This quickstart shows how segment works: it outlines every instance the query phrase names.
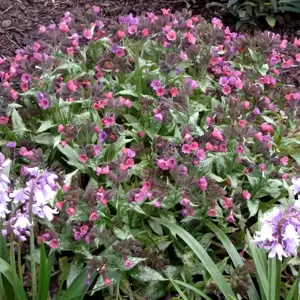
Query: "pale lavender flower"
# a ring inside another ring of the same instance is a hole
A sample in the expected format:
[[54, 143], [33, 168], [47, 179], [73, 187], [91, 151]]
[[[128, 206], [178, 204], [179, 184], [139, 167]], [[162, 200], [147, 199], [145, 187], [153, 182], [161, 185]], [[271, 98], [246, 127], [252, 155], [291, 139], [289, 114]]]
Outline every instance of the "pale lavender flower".
[[297, 254], [297, 249], [300, 245], [300, 208], [296, 205], [292, 205], [287, 209], [279, 208], [275, 207], [272, 211], [266, 213], [261, 220], [262, 224], [261, 230], [257, 232], [254, 237], [253, 243], [259, 247], [270, 251], [269, 256], [271, 259], [277, 255], [278, 259], [281, 261], [283, 257], [289, 257]]
[[15, 148], [16, 146], [16, 142], [11, 142], [13, 141], [9, 142], [5, 145], [9, 148]]
[[296, 194], [300, 192], [300, 178], [293, 177], [292, 180], [292, 189], [294, 190], [294, 194]]
[[98, 141], [99, 143], [103, 143], [106, 139], [107, 138], [107, 134], [103, 131], [101, 130], [98, 134]]

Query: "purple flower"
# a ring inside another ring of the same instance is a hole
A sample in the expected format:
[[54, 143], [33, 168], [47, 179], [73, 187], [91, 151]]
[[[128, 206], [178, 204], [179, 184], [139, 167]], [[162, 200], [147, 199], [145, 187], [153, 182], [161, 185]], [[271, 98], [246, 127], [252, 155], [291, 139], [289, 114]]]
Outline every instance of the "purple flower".
[[16, 146], [16, 142], [11, 142], [13, 141], [9, 142], [5, 145], [10, 148], [15, 148]]
[[253, 111], [254, 116], [255, 115], [257, 115], [261, 114], [261, 112], [259, 108], [257, 107], [255, 107]]
[[39, 103], [38, 103], [41, 108], [44, 109], [44, 110], [49, 108], [50, 106], [50, 101], [47, 99], [46, 98], [44, 94], [40, 92], [38, 92], [37, 94], [36, 92], [36, 96], [37, 98]]
[[229, 82], [228, 77], [224, 76], [223, 76], [219, 78], [219, 84], [222, 86], [226, 86], [228, 83]]
[[106, 139], [107, 138], [107, 134], [103, 131], [101, 130], [98, 134], [98, 141], [99, 143], [103, 143]]
[[135, 18], [131, 15], [133, 14], [130, 14], [126, 16], [120, 16], [119, 19], [119, 23], [122, 24], [128, 25], [128, 26], [137, 24], [138, 22], [138, 18]]
[[176, 68], [176, 75], [180, 74], [182, 71], [182, 69], [180, 68]]
[[287, 209], [279, 208], [275, 207], [272, 211], [266, 213], [261, 220], [262, 224], [261, 230], [256, 233], [253, 242], [255, 244], [259, 247], [270, 251], [269, 256], [271, 259], [277, 255], [279, 260], [282, 260], [282, 257], [289, 257], [293, 255], [297, 255], [297, 249], [300, 244], [300, 211], [298, 205], [292, 205]]
[[120, 48], [117, 44], [113, 44], [110, 49], [111, 52], [115, 54]]

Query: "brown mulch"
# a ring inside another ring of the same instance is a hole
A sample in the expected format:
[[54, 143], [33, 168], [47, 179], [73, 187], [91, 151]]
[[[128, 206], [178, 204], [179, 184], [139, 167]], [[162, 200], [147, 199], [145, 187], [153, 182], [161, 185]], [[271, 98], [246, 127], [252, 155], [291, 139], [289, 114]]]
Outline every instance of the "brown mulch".
[[[81, 13], [94, 5], [102, 6], [103, 14], [108, 17], [123, 15], [130, 13], [137, 14], [147, 11], [159, 12], [163, 8], [169, 8], [172, 10], [180, 10], [184, 8], [189, 8], [196, 14], [200, 14], [205, 18], [210, 19], [214, 16], [221, 17], [226, 25], [234, 29], [237, 20], [235, 19], [223, 9], [217, 8], [206, 9], [207, 0], [199, 0], [195, 1], [189, 0], [152, 0], [150, 1], [140, 0], [47, 0], [0, 0], [0, 55], [12, 55], [16, 49], [23, 47], [31, 42], [39, 25], [46, 24], [57, 23], [65, 11], [70, 11], [78, 18], [84, 14]], [[300, 36], [300, 20], [299, 15], [287, 14], [277, 16], [277, 26], [272, 30], [282, 35], [286, 38], [293, 39]], [[240, 31], [244, 31], [253, 33], [257, 28], [248, 24], [240, 28]], [[262, 30], [269, 29], [263, 21], [258, 23], [258, 29]]]

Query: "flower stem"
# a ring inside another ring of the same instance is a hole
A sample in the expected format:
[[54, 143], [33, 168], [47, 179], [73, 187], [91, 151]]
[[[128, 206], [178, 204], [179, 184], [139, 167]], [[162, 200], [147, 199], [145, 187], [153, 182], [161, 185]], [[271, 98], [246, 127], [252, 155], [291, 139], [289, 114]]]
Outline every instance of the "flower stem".
[[33, 211], [32, 213], [33, 199], [34, 187], [33, 187], [30, 194], [29, 201], [29, 221], [31, 225], [30, 228], [30, 248], [31, 268], [31, 276], [32, 296], [32, 300], [37, 300], [37, 280], [36, 276], [35, 259], [35, 252], [34, 254], [35, 247], [34, 243], [35, 243], [34, 231], [33, 220]]
[[10, 236], [10, 264], [14, 272], [16, 272], [15, 256], [14, 249], [14, 238], [12, 233]]
[[20, 280], [22, 285], [23, 285], [23, 277], [21, 257], [21, 244], [22, 243], [18, 242], [18, 271]]

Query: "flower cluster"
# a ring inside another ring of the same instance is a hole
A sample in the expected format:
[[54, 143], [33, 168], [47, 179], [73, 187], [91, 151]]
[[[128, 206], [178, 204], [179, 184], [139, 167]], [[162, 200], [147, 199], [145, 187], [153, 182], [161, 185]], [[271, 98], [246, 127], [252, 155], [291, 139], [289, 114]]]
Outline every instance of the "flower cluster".
[[295, 204], [286, 209], [274, 207], [272, 211], [265, 213], [264, 217], [261, 219], [262, 225], [261, 230], [257, 232], [255, 236], [253, 241], [256, 245], [269, 251], [269, 257], [271, 258], [277, 256], [280, 261], [284, 257], [296, 256], [298, 252], [297, 251], [300, 244], [300, 210], [299, 199]]

